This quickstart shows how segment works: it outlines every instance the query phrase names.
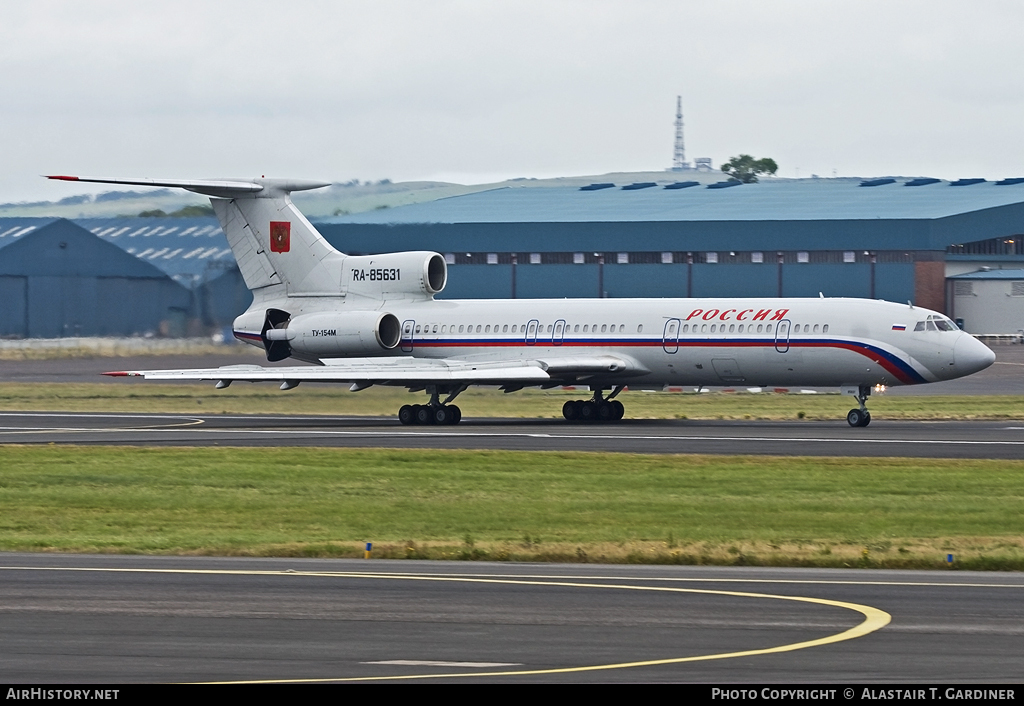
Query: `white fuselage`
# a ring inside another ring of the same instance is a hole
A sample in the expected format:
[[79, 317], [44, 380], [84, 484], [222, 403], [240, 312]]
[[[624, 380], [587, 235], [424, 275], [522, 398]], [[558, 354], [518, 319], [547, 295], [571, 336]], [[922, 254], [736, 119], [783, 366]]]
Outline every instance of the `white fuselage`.
[[[659, 388], [666, 385], [711, 386], [744, 384], [750, 386], [794, 386], [901, 385], [949, 380], [979, 371], [995, 360], [992, 351], [967, 333], [955, 329], [946, 318], [930, 310], [876, 300], [807, 298], [766, 299], [573, 299], [551, 300], [394, 300], [374, 303], [373, 309], [395, 315], [402, 324], [401, 346], [380, 355], [489, 360], [543, 360], [611, 354], [636, 363], [639, 373], [577, 376], [579, 382], [595, 386], [627, 383], [636, 388]], [[338, 299], [291, 298], [278, 304], [292, 312], [337, 313], [364, 309], [355, 302], [339, 303]], [[236, 321], [236, 336], [259, 346], [259, 326], [267, 303], [262, 303]], [[938, 327], [921, 325], [930, 319], [943, 322]]]

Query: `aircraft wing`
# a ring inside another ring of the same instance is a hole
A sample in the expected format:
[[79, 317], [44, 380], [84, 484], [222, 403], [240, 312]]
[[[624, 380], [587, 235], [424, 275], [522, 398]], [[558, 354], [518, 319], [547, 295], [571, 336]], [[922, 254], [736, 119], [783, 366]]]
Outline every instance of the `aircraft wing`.
[[631, 359], [619, 355], [553, 357], [545, 360], [486, 360], [413, 358], [407, 356], [339, 359], [325, 360], [323, 365], [267, 367], [252, 365], [236, 365], [205, 369], [122, 371], [104, 373], [113, 376], [138, 376], [150, 380], [214, 380], [227, 384], [234, 381], [323, 382], [352, 382], [364, 387], [366, 383], [399, 386], [413, 386], [425, 384], [511, 384], [519, 386], [541, 385], [597, 375], [632, 376], [647, 374], [647, 370]]

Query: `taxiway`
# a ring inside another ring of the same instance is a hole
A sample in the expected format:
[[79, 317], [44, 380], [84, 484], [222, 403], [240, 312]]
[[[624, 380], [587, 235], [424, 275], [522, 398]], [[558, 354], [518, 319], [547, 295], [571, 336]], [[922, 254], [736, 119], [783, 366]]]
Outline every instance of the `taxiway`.
[[568, 565], [172, 557], [35, 555], [0, 555], [0, 611], [5, 633], [0, 645], [0, 681], [41, 682], [375, 681], [394, 680], [612, 682], [827, 683], [1020, 681], [1023, 673], [1019, 657], [1024, 636], [1024, 576], [1016, 574], [696, 567]]

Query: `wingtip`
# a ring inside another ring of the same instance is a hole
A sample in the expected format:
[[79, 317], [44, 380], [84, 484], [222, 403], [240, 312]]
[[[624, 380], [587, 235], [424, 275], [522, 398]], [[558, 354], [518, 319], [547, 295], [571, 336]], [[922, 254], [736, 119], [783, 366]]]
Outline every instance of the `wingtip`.
[[118, 377], [137, 376], [139, 374], [126, 371], [112, 371], [103, 373], [101, 374], [107, 376]]
[[43, 175], [46, 179], [69, 181], [79, 181], [79, 177], [75, 176], [65, 175]]

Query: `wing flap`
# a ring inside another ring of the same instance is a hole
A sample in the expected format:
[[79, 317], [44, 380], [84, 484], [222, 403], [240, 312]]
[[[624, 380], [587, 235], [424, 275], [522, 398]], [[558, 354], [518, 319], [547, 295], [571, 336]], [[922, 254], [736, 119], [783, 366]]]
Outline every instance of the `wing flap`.
[[542, 384], [558, 381], [569, 382], [575, 377], [640, 376], [651, 372], [634, 360], [621, 356], [602, 355], [594, 356], [549, 357], [542, 360], [492, 360], [411, 358], [407, 356], [337, 359], [324, 360], [324, 365], [266, 367], [251, 365], [239, 365], [202, 369], [124, 371], [110, 372], [105, 375], [141, 377], [150, 380], [274, 381], [295, 381], [393, 384], [434, 383], [498, 384], [505, 383]]

